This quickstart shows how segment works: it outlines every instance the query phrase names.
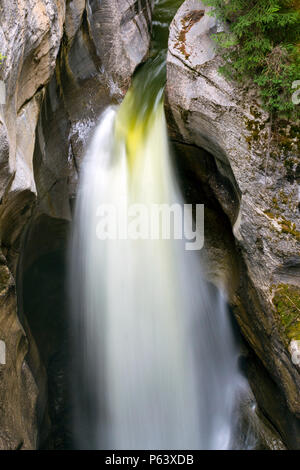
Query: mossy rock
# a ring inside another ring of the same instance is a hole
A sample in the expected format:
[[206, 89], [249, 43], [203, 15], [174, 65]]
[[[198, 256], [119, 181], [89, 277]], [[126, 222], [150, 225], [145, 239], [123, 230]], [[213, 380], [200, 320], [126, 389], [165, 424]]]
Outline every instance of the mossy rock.
[[286, 219], [285, 217], [281, 216], [281, 219], [283, 220], [279, 221], [279, 222], [281, 226], [282, 233], [290, 234], [291, 235], [297, 239], [297, 241], [300, 241], [300, 233], [296, 228], [296, 224]]
[[273, 303], [279, 316], [286, 338], [290, 341], [293, 339], [300, 340], [300, 291], [299, 287], [291, 285], [285, 284], [281, 284], [276, 287], [276, 290], [273, 299]]

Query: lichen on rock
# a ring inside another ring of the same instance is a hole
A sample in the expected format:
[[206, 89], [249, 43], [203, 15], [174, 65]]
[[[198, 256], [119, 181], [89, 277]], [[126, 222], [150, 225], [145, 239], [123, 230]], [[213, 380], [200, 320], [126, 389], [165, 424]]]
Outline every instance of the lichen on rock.
[[273, 303], [279, 316], [287, 342], [289, 343], [292, 340], [300, 340], [300, 287], [286, 284], [281, 284], [275, 287], [274, 294]]

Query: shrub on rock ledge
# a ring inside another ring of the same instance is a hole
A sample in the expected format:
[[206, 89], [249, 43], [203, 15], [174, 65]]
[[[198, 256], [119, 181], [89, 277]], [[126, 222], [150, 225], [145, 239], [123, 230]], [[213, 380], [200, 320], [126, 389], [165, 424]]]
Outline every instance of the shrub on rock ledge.
[[212, 6], [217, 17], [226, 22], [228, 26], [228, 32], [219, 33], [215, 35], [216, 41], [223, 50], [223, 56], [225, 64], [221, 71], [227, 76], [241, 81], [250, 78], [260, 87], [262, 100], [266, 109], [273, 114], [291, 118], [300, 118], [300, 108], [292, 102], [292, 96], [295, 91], [293, 84], [300, 79], [300, 0], [204, 0], [204, 4]]

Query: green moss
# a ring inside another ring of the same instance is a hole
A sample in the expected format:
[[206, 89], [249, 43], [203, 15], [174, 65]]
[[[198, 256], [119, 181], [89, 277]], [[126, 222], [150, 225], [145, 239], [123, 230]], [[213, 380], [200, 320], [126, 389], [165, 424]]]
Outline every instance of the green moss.
[[299, 138], [300, 132], [300, 128], [298, 124], [287, 125], [288, 123], [282, 119], [278, 124], [277, 129], [276, 136], [279, 148], [285, 152], [291, 152], [300, 151], [300, 142]]
[[289, 134], [291, 138], [299, 140], [300, 130], [300, 126], [296, 124], [292, 124], [290, 130]]
[[258, 110], [255, 106], [251, 106], [250, 108], [250, 112], [255, 119], [261, 119], [262, 117], [262, 113], [258, 111]]
[[300, 30], [300, 12], [298, 0], [203, 0], [205, 4], [212, 6], [214, 14], [223, 21], [227, 23], [226, 31], [217, 32], [213, 37], [219, 46], [221, 54], [224, 59], [224, 64], [220, 70], [225, 76], [244, 83], [245, 79], [251, 79], [259, 88], [263, 106], [275, 116], [279, 117], [298, 118], [300, 114], [300, 110], [292, 101], [293, 90], [292, 83], [298, 79], [300, 74], [300, 56], [299, 52]]
[[276, 161], [276, 159], [277, 161], [280, 155], [278, 152], [274, 151], [273, 151], [271, 152], [270, 153], [270, 158], [271, 158]]
[[276, 287], [276, 290], [273, 299], [273, 303], [279, 316], [282, 327], [286, 338], [288, 342], [293, 339], [300, 340], [300, 288], [292, 285], [285, 284], [281, 284]]
[[273, 197], [272, 200], [273, 205], [274, 209], [279, 210], [280, 210], [280, 208], [278, 204], [278, 201], [276, 197]]
[[279, 195], [282, 203], [286, 205], [287, 205], [289, 201], [288, 197], [283, 190], [280, 190]]
[[10, 284], [10, 274], [9, 270], [6, 266], [2, 265], [0, 265], [0, 295], [1, 295], [6, 292], [7, 289]]
[[294, 160], [290, 158], [287, 158], [284, 162], [284, 164], [285, 168], [289, 171], [293, 170], [294, 164]]
[[262, 136], [261, 134], [262, 132], [265, 128], [265, 123], [260, 121], [256, 120], [245, 119], [245, 126], [247, 130], [251, 133], [251, 138], [247, 137], [246, 139], [249, 144], [251, 140], [256, 142], [260, 140]]
[[293, 151], [294, 147], [295, 149], [295, 144], [292, 139], [288, 136], [281, 136], [278, 138], [279, 142], [279, 147], [284, 151], [289, 151], [287, 152]]
[[282, 221], [279, 221], [280, 226], [281, 224], [282, 233], [284, 233], [289, 234], [293, 236], [299, 241], [300, 241], [300, 232], [296, 229], [296, 225], [290, 221], [285, 218], [286, 217], [281, 216]]
[[5, 56], [0, 52], [0, 65], [2, 65], [2, 64], [7, 57]]
[[269, 218], [274, 219], [275, 219], [275, 215], [271, 212], [267, 210], [264, 211], [264, 212]]

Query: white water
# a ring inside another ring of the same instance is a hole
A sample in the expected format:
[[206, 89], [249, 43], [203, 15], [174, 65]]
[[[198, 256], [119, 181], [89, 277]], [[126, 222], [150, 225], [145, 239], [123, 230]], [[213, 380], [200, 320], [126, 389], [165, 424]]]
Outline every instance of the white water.
[[226, 449], [230, 447], [233, 423], [232, 413], [240, 378], [237, 366], [237, 355], [225, 301], [222, 295], [203, 280], [197, 252], [185, 252], [183, 242], [168, 240], [131, 240], [101, 241], [96, 237], [97, 209], [102, 203], [114, 203], [118, 208], [137, 202], [146, 204], [182, 202], [172, 173], [163, 105], [159, 104], [152, 113], [147, 131], [136, 139], [137, 129], [127, 137], [127, 144], [116, 136], [115, 127], [117, 109], [109, 108], [102, 116], [84, 162], [76, 210], [72, 243], [71, 278], [72, 311], [74, 358], [73, 386], [75, 401], [75, 417], [74, 426], [78, 448], [107, 449]]

